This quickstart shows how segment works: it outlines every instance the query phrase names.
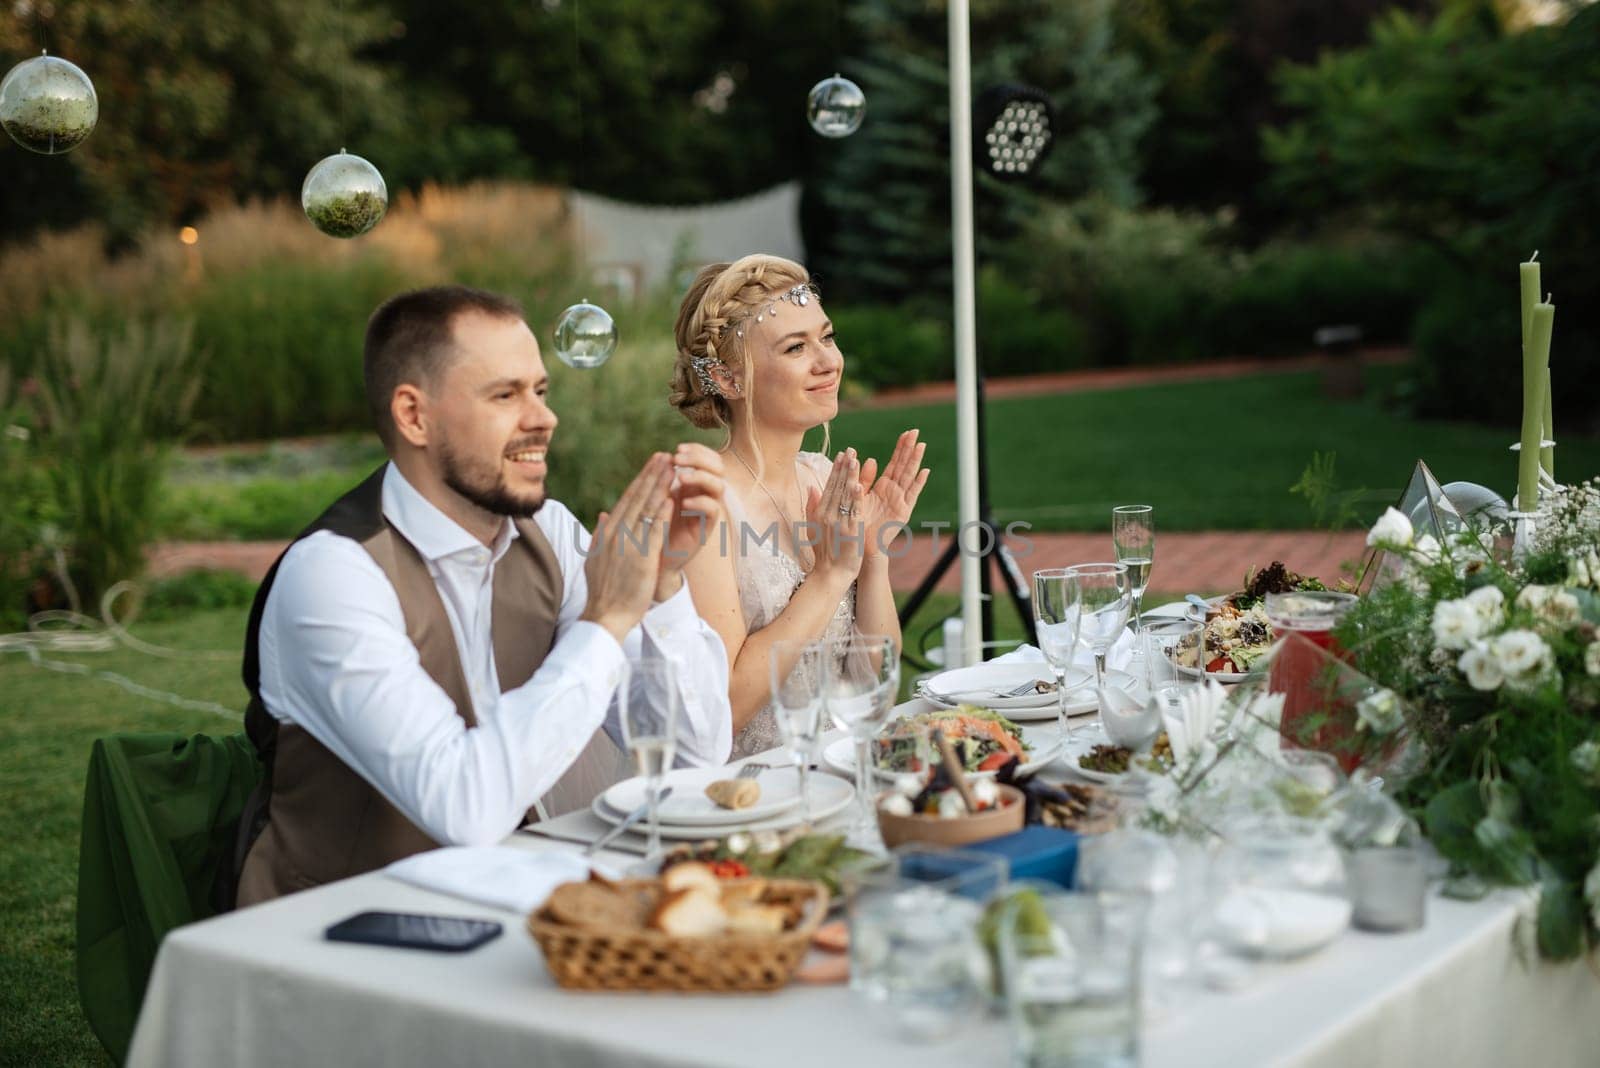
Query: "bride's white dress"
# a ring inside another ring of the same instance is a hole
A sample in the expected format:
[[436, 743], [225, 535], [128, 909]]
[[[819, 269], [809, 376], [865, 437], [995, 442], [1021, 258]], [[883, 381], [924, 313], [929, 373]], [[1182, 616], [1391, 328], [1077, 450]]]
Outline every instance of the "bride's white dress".
[[[724, 497], [730, 523], [729, 550], [734, 556], [739, 598], [747, 634], [765, 627], [781, 613], [807, 574], [798, 561], [781, 546], [785, 543], [748, 520], [748, 510], [735, 492]], [[731, 759], [739, 759], [782, 744], [783, 739], [771, 704], [757, 713], [735, 737]], [[839, 602], [822, 637], [829, 639], [852, 637], [855, 629], [856, 587], [852, 584], [845, 598]], [[802, 487], [822, 488], [832, 465], [822, 454], [801, 452], [796, 458], [797, 476]]]

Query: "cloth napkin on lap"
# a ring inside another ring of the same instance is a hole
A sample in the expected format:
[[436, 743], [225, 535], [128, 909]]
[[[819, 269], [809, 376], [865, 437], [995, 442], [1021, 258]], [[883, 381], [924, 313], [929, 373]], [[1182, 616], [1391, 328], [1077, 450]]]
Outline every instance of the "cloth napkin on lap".
[[[493, 846], [489, 847], [446, 847], [406, 857], [387, 866], [383, 871], [391, 877], [413, 885], [507, 911], [527, 914], [540, 906], [557, 885], [589, 878], [591, 863], [574, 854], [554, 851], [534, 851]], [[612, 877], [603, 867], [600, 874]]]

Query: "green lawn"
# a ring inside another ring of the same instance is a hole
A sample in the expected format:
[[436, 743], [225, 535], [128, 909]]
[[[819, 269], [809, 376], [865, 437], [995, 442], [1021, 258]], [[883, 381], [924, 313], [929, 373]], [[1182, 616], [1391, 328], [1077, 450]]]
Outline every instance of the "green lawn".
[[[1344, 490], [1368, 489], [1358, 520], [1366, 525], [1400, 494], [1415, 460], [1424, 458], [1440, 481], [1479, 481], [1510, 497], [1516, 478], [1510, 431], [1467, 424], [1410, 421], [1385, 410], [1377, 400], [1397, 382], [1400, 368], [1372, 368], [1368, 400], [1341, 403], [1323, 398], [1316, 374], [1288, 374], [997, 400], [988, 406], [987, 429], [991, 497], [998, 521], [1026, 520], [1039, 530], [1103, 530], [1114, 504], [1152, 503], [1161, 530], [1304, 529], [1315, 525], [1305, 500], [1288, 492], [1316, 451], [1337, 452], [1337, 481]], [[853, 445], [867, 455], [886, 456], [901, 429], [919, 427], [928, 446], [925, 463], [933, 470], [915, 519], [953, 521], [957, 512], [954, 407], [941, 405], [843, 412], [831, 426], [835, 447]], [[1563, 481], [1577, 481], [1600, 472], [1600, 439], [1562, 435], [1556, 463]]]
[[[1378, 399], [1392, 391], [1401, 368], [1369, 368], [1369, 397], [1359, 401], [1328, 401], [1315, 374], [1272, 374], [1245, 378], [996, 400], [989, 405], [987, 427], [992, 501], [999, 521], [1028, 521], [1038, 530], [1103, 530], [1112, 505], [1134, 501], [1155, 504], [1161, 530], [1302, 529], [1316, 525], [1305, 499], [1288, 493], [1316, 451], [1337, 453], [1336, 479], [1342, 490], [1365, 490], [1357, 521], [1367, 523], [1400, 492], [1416, 458], [1425, 459], [1441, 481], [1479, 481], [1510, 496], [1516, 476], [1508, 431], [1467, 424], [1414, 422], [1385, 408]], [[357, 437], [263, 450], [223, 450], [179, 461], [163, 508], [162, 537], [195, 540], [288, 538], [382, 458], [374, 439]], [[915, 519], [952, 521], [956, 516], [955, 406], [947, 404], [844, 411], [831, 427], [835, 448], [851, 445], [885, 460], [898, 432], [919, 426], [933, 473]], [[1600, 439], [1563, 436], [1557, 459], [1565, 481], [1600, 473]]]
[[[159, 731], [233, 733], [243, 726], [214, 714], [187, 711], [128, 693], [104, 681], [41, 670], [14, 653], [0, 658], [0, 810], [5, 812], [7, 831], [0, 857], [0, 1031], [0, 1065], [30, 1066], [109, 1063], [79, 1010], [73, 962], [77, 859], [84, 780], [92, 739], [112, 732]], [[225, 654], [217, 659], [159, 659], [129, 651], [56, 657], [124, 675], [150, 687], [243, 710], [244, 690], [239, 678], [239, 656], [247, 614], [244, 608], [190, 615], [182, 621], [136, 627], [139, 638], [194, 652], [210, 650]]]

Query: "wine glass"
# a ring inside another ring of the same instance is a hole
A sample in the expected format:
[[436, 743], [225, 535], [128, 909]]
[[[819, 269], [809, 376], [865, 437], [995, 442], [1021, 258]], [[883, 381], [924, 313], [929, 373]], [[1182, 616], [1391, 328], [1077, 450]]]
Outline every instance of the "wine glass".
[[769, 654], [773, 711], [782, 736], [795, 755], [800, 793], [805, 824], [809, 826], [812, 821], [812, 809], [808, 786], [810, 766], [820, 734], [826, 681], [826, 654], [822, 644], [816, 641], [787, 639], [774, 642]]
[[824, 646], [827, 672], [825, 702], [830, 717], [837, 726], [850, 734], [855, 744], [858, 811], [852, 834], [865, 842], [879, 841], [874, 800], [875, 793], [870, 750], [872, 738], [889, 717], [899, 685], [899, 660], [894, 641], [884, 636], [858, 635], [854, 638], [829, 640]]
[[1146, 590], [1153, 561], [1155, 536], [1152, 505], [1124, 505], [1113, 507], [1113, 543], [1117, 562], [1127, 565], [1131, 592], [1136, 631], [1142, 630], [1142, 598]]
[[1067, 709], [1069, 688], [1066, 681], [1079, 640], [1079, 624], [1080, 618], [1076, 580], [1068, 568], [1038, 570], [1033, 573], [1033, 603], [1038, 643], [1055, 677], [1058, 697], [1058, 718], [1063, 742], [1069, 737], [1071, 730]]
[[663, 775], [674, 763], [678, 728], [683, 715], [681, 695], [673, 662], [664, 658], [642, 657], [627, 664], [625, 680], [617, 694], [623, 738], [627, 749], [633, 755], [640, 775], [647, 779], [648, 835], [646, 864], [659, 859], [662, 853], [658, 816], [660, 788]]
[[1131, 604], [1131, 594], [1128, 565], [1120, 563], [1088, 563], [1067, 568], [1076, 581], [1080, 638], [1094, 653], [1097, 689], [1104, 686], [1106, 658], [1110, 648], [1121, 634], [1127, 622]]

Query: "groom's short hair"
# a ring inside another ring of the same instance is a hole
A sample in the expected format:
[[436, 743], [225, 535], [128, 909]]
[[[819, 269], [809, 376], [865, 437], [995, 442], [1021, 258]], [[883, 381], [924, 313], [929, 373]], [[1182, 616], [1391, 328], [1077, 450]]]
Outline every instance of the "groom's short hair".
[[513, 298], [481, 289], [459, 285], [443, 285], [404, 292], [384, 301], [369, 319], [364, 342], [363, 371], [366, 396], [374, 424], [385, 445], [392, 448], [395, 430], [390, 408], [395, 389], [403, 383], [429, 387], [455, 354], [453, 327], [456, 317], [468, 312], [477, 312], [497, 318], [523, 319], [523, 307]]

